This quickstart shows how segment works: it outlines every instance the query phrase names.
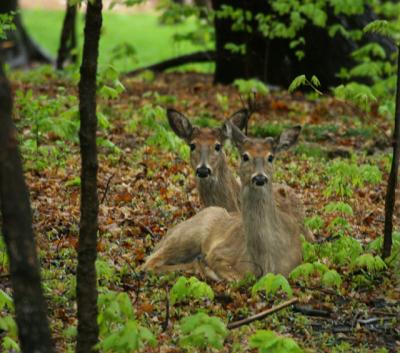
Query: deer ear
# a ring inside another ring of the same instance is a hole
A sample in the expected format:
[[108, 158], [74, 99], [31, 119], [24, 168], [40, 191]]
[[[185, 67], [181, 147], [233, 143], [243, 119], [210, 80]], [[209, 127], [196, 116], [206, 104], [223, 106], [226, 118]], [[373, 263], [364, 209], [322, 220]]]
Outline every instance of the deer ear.
[[249, 110], [244, 108], [234, 113], [229, 119], [235, 126], [241, 130], [245, 130], [244, 129], [247, 125], [250, 115]]
[[[222, 127], [220, 128], [222, 139], [225, 139], [230, 138], [231, 140], [232, 134], [232, 126], [236, 126], [239, 130], [243, 130], [247, 125], [250, 115], [249, 111], [248, 110], [244, 108], [236, 112], [225, 122], [224, 122]], [[227, 124], [228, 121], [231, 124]]]
[[228, 138], [234, 143], [236, 147], [240, 149], [245, 139], [247, 138], [245, 134], [240, 130], [229, 120], [228, 120], [224, 122], [224, 124], [221, 129], [222, 130], [222, 134]]
[[279, 152], [283, 150], [286, 150], [293, 146], [297, 141], [301, 131], [301, 127], [302, 126], [298, 125], [294, 127], [293, 127], [282, 132], [276, 145], [274, 149], [275, 153]]
[[167, 116], [169, 123], [170, 126], [175, 133], [180, 137], [188, 142], [190, 142], [191, 137], [193, 133], [193, 127], [189, 120], [182, 114], [179, 112], [173, 109], [168, 108], [167, 111]]

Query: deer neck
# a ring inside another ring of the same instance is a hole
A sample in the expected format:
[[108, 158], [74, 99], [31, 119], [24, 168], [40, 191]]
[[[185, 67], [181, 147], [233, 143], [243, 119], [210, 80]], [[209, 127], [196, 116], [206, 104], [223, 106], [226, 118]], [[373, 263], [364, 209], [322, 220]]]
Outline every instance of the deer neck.
[[266, 187], [261, 188], [250, 186], [243, 187], [242, 192], [242, 216], [246, 241], [247, 251], [251, 261], [255, 269], [255, 274], [264, 274], [267, 272], [274, 272], [276, 268], [276, 256], [280, 254], [284, 255], [285, 248], [285, 244], [281, 242], [281, 231], [282, 227], [274, 199], [272, 187], [272, 183], [268, 183]]
[[212, 175], [206, 178], [196, 178], [196, 179], [201, 201], [205, 207], [214, 206], [224, 207], [228, 212], [234, 212], [239, 211], [239, 197], [240, 187], [235, 177], [227, 164], [225, 155], [223, 154]]

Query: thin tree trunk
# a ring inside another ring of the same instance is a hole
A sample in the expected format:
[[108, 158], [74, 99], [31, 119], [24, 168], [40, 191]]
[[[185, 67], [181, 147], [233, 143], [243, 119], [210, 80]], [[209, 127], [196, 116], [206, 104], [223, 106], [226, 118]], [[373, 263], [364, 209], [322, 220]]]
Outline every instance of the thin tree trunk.
[[397, 75], [396, 105], [395, 120], [392, 145], [393, 143], [393, 155], [391, 169], [388, 181], [385, 204], [385, 214], [384, 237], [382, 256], [384, 258], [391, 256], [392, 243], [393, 221], [393, 216], [395, 201], [395, 194], [396, 188], [400, 154], [400, 50], [398, 50]]
[[79, 102], [81, 124], [79, 134], [82, 163], [81, 176], [81, 215], [78, 254], [77, 283], [78, 322], [77, 353], [88, 353], [95, 351], [94, 346], [98, 341], [97, 306], [97, 283], [95, 265], [97, 254], [98, 211], [97, 176], [98, 163], [97, 158], [96, 135], [97, 126], [96, 105], [96, 80], [100, 33], [102, 24], [102, 0], [96, 0], [87, 2], [86, 22], [85, 26], [83, 56], [80, 72], [81, 76], [79, 84]]
[[72, 55], [72, 51], [76, 48], [76, 21], [77, 5], [70, 5], [67, 1], [66, 8], [66, 13], [64, 18], [63, 27], [61, 33], [60, 44], [57, 59], [56, 66], [58, 70], [62, 70], [65, 62], [70, 57], [72, 61], [77, 57]]
[[32, 219], [28, 192], [24, 178], [21, 159], [19, 154], [16, 130], [12, 121], [12, 102], [11, 89], [2, 68], [2, 62], [0, 65], [0, 204], [2, 219], [2, 232], [4, 236], [8, 254], [11, 278], [20, 345], [23, 353], [49, 353], [54, 352], [47, 316], [47, 306], [43, 295], [39, 268], [32, 225]]

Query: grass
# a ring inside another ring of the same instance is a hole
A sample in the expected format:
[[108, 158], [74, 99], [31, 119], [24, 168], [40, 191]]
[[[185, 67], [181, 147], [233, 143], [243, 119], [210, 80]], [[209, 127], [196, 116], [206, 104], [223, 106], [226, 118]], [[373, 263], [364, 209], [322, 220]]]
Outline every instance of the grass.
[[[134, 68], [152, 64], [169, 58], [199, 50], [205, 49], [187, 42], [176, 43], [173, 38], [174, 34], [194, 29], [194, 24], [189, 21], [178, 25], [159, 25], [157, 13], [146, 13], [124, 14], [104, 11], [99, 62], [100, 66], [109, 64], [115, 50], [116, 46], [127, 43], [133, 46], [136, 52], [134, 61], [129, 58], [119, 60], [114, 64], [120, 71], [126, 71]], [[54, 56], [56, 55], [64, 13], [60, 11], [48, 10], [22, 10], [23, 19], [30, 34], [44, 48]], [[81, 15], [78, 21], [78, 35], [79, 45], [83, 44], [83, 16]]]

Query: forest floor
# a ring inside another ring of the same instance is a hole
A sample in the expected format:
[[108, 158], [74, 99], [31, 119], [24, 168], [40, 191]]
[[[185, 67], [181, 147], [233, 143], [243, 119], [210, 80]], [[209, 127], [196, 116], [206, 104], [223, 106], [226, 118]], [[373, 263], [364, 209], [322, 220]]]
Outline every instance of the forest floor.
[[[317, 263], [337, 272], [340, 279], [322, 282], [324, 269], [293, 277], [290, 281], [294, 296], [299, 298], [299, 304], [280, 311], [262, 320], [230, 331], [220, 352], [249, 352], [249, 338], [256, 330], [267, 329], [292, 338], [307, 352], [398, 352], [400, 348], [400, 275], [399, 256], [395, 256], [383, 266], [377, 257], [384, 225], [384, 203], [390, 160], [391, 118], [381, 116], [374, 107], [367, 113], [352, 105], [329, 96], [319, 97], [283, 91], [274, 91], [256, 99], [260, 110], [250, 118], [249, 134], [258, 136], [277, 135], [287, 126], [301, 124], [303, 128], [301, 140], [295, 148], [276, 160], [275, 179], [291, 185], [304, 202], [309, 226], [318, 240], [317, 245], [304, 245], [304, 260], [313, 265]], [[122, 80], [126, 90], [112, 100], [104, 89], [99, 104], [99, 170], [98, 181], [100, 205], [98, 253], [98, 269], [100, 294], [110, 290], [129, 294], [138, 321], [154, 333], [158, 341], [157, 347], [142, 348], [147, 352], [179, 352], [179, 320], [200, 310], [220, 318], [226, 323], [246, 317], [287, 300], [290, 295], [285, 292], [252, 294], [253, 279], [229, 283], [207, 281], [215, 293], [214, 299], [192, 299], [177, 303], [169, 309], [168, 325], [164, 331], [168, 293], [180, 274], [159, 275], [139, 274], [136, 270], [169, 228], [196, 213], [201, 207], [195, 187], [194, 175], [188, 163], [188, 147], [173, 134], [166, 122], [165, 107], [170, 106], [182, 111], [200, 126], [218, 126], [243, 104], [236, 87], [213, 85], [211, 76], [191, 73], [172, 73]], [[76, 82], [73, 77], [45, 68], [11, 75], [15, 96], [15, 120], [19, 130], [33, 212], [33, 220], [42, 267], [43, 285], [50, 308], [50, 319], [58, 353], [73, 351], [73, 328], [76, 324], [75, 284], [76, 258], [79, 225], [80, 159], [79, 155]], [[4, 245], [0, 243], [0, 272], [6, 273]], [[0, 275], [0, 289], [10, 291], [9, 277]], [[237, 168], [237, 156], [232, 148], [226, 146], [233, 168]], [[399, 207], [395, 216], [395, 230], [400, 226]], [[396, 236], [395, 252], [400, 250], [400, 238]]]

